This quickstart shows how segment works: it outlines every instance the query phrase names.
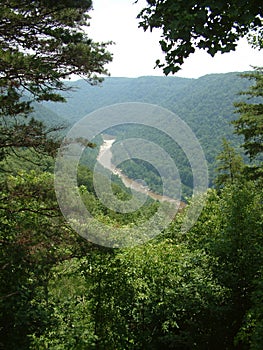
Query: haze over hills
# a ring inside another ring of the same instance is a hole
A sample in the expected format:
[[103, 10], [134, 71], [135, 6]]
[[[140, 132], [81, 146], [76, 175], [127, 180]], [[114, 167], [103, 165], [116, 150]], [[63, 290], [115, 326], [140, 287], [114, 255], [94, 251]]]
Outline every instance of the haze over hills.
[[33, 112], [30, 116], [43, 122], [48, 126], [68, 126], [68, 120], [61, 115], [58, 114], [42, 104], [38, 103], [34, 103], [31, 105], [35, 108]]
[[235, 118], [233, 102], [246, 98], [243, 96], [238, 96], [239, 92], [246, 90], [250, 83], [248, 80], [240, 77], [240, 73], [228, 73], [224, 74], [215, 74], [207, 75], [197, 79], [182, 78], [176, 77], [157, 77], [149, 76], [137, 78], [115, 78], [109, 77], [105, 79], [101, 86], [91, 86], [83, 80], [66, 83], [74, 87], [74, 91], [70, 91], [64, 94], [68, 97], [67, 103], [56, 103], [48, 102], [43, 105], [64, 119], [71, 125], [89, 113], [99, 108], [117, 103], [130, 102], [142, 102], [155, 104], [168, 109], [175, 113], [190, 126], [205, 148], [212, 142], [214, 147], [220, 146], [222, 137], [233, 139], [233, 129], [229, 122]]
[[[64, 93], [67, 98], [67, 103], [56, 103], [48, 102], [43, 105], [57, 115], [60, 122], [65, 120], [70, 126], [91, 112], [103, 107], [119, 103], [130, 102], [140, 102], [158, 105], [167, 109], [173, 112], [188, 124], [198, 139], [204, 151], [209, 166], [211, 185], [214, 174], [215, 160], [217, 155], [220, 151], [223, 136], [235, 145], [241, 144], [236, 135], [233, 134], [233, 128], [230, 123], [235, 117], [233, 103], [246, 98], [239, 95], [240, 92], [246, 90], [250, 84], [248, 80], [240, 77], [240, 73], [228, 73], [224, 74], [213, 74], [194, 79], [174, 77], [160, 77], [148, 76], [137, 78], [121, 78], [107, 77], [100, 86], [91, 86], [83, 80], [66, 83], [75, 89]], [[185, 184], [187, 187], [191, 181], [188, 170], [185, 167], [183, 173], [188, 179]]]
[[148, 76], [136, 78], [117, 78], [107, 77], [100, 86], [91, 86], [83, 80], [79, 80], [74, 82], [67, 82], [67, 84], [74, 87], [74, 91], [67, 92], [65, 95], [68, 99], [67, 103], [57, 103], [47, 102], [46, 106], [59, 115], [63, 116], [71, 122], [75, 122], [89, 113], [101, 107], [107, 106], [112, 104], [126, 102], [142, 102], [155, 104], [171, 110], [187, 122], [205, 117], [218, 115], [230, 119], [233, 115], [233, 102], [239, 99], [238, 94], [240, 91], [246, 89], [249, 83], [246, 79], [240, 78], [239, 73], [228, 73], [226, 74], [217, 74], [207, 75], [197, 79], [182, 78], [176, 77], [160, 77]]

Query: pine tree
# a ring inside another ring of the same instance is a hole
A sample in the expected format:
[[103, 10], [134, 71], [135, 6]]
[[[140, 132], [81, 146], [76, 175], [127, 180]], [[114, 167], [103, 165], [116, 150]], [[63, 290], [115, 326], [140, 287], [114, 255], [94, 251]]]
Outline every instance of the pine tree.
[[235, 105], [237, 109], [236, 112], [240, 114], [239, 118], [233, 122], [235, 127], [235, 131], [238, 135], [242, 135], [244, 138], [244, 142], [242, 146], [245, 150], [245, 152], [249, 157], [252, 163], [248, 169], [255, 179], [263, 175], [262, 165], [263, 145], [263, 67], [257, 67], [253, 72], [241, 75], [244, 77], [255, 81], [255, 84], [250, 87], [247, 91], [240, 93], [248, 96], [248, 101], [236, 103]]
[[240, 154], [239, 155], [226, 139], [223, 139], [223, 148], [221, 153], [217, 157], [217, 161], [218, 165], [216, 169], [217, 175], [215, 182], [216, 187], [218, 188], [225, 187], [223, 186], [230, 183], [232, 184], [238, 179], [242, 176], [242, 171], [244, 167], [243, 159]]
[[86, 33], [87, 29], [88, 13], [92, 6], [91, 0], [59, 0], [53, 1], [23, 0], [1, 0], [0, 19], [0, 129], [1, 134], [0, 143], [0, 159], [5, 157], [10, 151], [23, 146], [28, 147], [40, 148], [42, 151], [49, 152], [51, 145], [48, 141], [48, 134], [53, 130], [48, 130], [40, 123], [33, 120], [29, 122], [23, 119], [32, 111], [31, 101], [65, 101], [59, 92], [66, 89], [63, 80], [74, 74], [85, 78], [90, 84], [95, 84], [101, 80], [101, 75], [108, 73], [103, 66], [111, 60], [111, 55], [107, 50], [107, 44], [93, 42]]

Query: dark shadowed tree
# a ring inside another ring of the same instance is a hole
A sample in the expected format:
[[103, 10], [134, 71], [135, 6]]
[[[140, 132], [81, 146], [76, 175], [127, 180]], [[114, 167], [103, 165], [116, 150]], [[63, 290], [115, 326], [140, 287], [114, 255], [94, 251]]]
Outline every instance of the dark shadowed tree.
[[[31, 117], [32, 101], [64, 101], [60, 92], [66, 89], [63, 80], [74, 74], [82, 77], [92, 84], [100, 82], [101, 76], [107, 74], [104, 65], [111, 60], [111, 55], [107, 50], [107, 44], [94, 42], [86, 35], [88, 12], [91, 8], [91, 0], [2, 0], [0, 7], [0, 161], [6, 160], [0, 163], [0, 240], [1, 250], [0, 259], [1, 263], [0, 270], [2, 283], [0, 290], [0, 319], [1, 325], [0, 348], [9, 349], [30, 349], [30, 335], [43, 329], [49, 322], [49, 308], [47, 284], [52, 272], [52, 267], [61, 261], [71, 259], [74, 254], [73, 250], [79, 248], [78, 237], [65, 224], [56, 201], [52, 174], [42, 172], [44, 163], [51, 169], [53, 162], [49, 157], [43, 157], [42, 153], [54, 155], [58, 144], [55, 138], [50, 138], [50, 133], [61, 128], [45, 127], [43, 123]], [[30, 168], [23, 164], [24, 158], [30, 159]], [[41, 162], [41, 166], [31, 167], [35, 161]], [[44, 307], [39, 304], [42, 299]]]
[[156, 61], [157, 66], [164, 67], [164, 74], [174, 73], [178, 71], [186, 58], [198, 48], [206, 50], [212, 57], [218, 52], [228, 52], [235, 49], [238, 40], [249, 33], [253, 33], [252, 38], [253, 43], [259, 46], [258, 43], [262, 42], [262, 28], [263, 6], [257, 1], [240, 0], [224, 1], [216, 0], [202, 1], [147, 0], [147, 6], [139, 13], [140, 25], [144, 30], [157, 28], [162, 30], [162, 36], [160, 42], [161, 47], [165, 55], [165, 64], [159, 60]]
[[236, 103], [235, 105], [237, 109], [236, 112], [239, 113], [239, 118], [233, 122], [235, 127], [235, 131], [238, 135], [242, 135], [244, 139], [243, 147], [246, 153], [254, 163], [247, 169], [254, 178], [262, 177], [263, 173], [262, 169], [263, 141], [263, 68], [258, 67], [253, 72], [241, 75], [251, 80], [254, 80], [255, 84], [250, 87], [247, 91], [240, 93], [248, 96], [248, 100], [243, 102]]
[[240, 179], [241, 175], [244, 165], [242, 157], [236, 151], [226, 139], [223, 139], [222, 147], [222, 151], [217, 157], [217, 165], [216, 169], [217, 175], [215, 181], [216, 188], [220, 188], [227, 184], [233, 184], [235, 181]]
[[26, 122], [23, 117], [32, 111], [30, 101], [34, 100], [39, 101], [64, 101], [58, 91], [66, 89], [62, 79], [68, 78], [73, 74], [83, 77], [91, 84], [99, 82], [103, 74], [108, 74], [104, 65], [111, 60], [111, 55], [107, 50], [107, 44], [94, 42], [86, 34], [88, 15], [93, 3], [89, 0], [27, 1], [17, 0], [11, 1], [1, 0], [0, 21], [0, 111], [1, 122], [0, 127], [1, 131], [0, 148], [2, 159], [12, 149], [24, 146], [38, 148], [49, 153], [54, 145], [48, 141], [48, 135], [51, 130], [47, 130], [42, 124], [33, 120]]

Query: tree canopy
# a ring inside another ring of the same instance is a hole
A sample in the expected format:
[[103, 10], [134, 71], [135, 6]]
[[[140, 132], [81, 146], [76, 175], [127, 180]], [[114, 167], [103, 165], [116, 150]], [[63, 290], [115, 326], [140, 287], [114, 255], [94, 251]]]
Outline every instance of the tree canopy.
[[[68, 350], [105, 349], [109, 350], [160, 349], [262, 350], [263, 340], [263, 254], [262, 212], [263, 194], [261, 184], [240, 174], [243, 166], [233, 148], [225, 140], [219, 159], [220, 191], [208, 189], [205, 204], [201, 194], [192, 199], [195, 204], [201, 201], [205, 205], [199, 217], [189, 231], [181, 231], [181, 224], [189, 214], [189, 205], [180, 211], [158, 237], [138, 246], [116, 249], [96, 245], [77, 234], [64, 219], [61, 213], [54, 189], [54, 159], [38, 151], [52, 153], [57, 143], [48, 137], [50, 129], [45, 129], [43, 123], [26, 116], [34, 105], [31, 100], [63, 100], [63, 79], [74, 73], [86, 76], [89, 82], [97, 83], [100, 74], [106, 73], [103, 66], [111, 57], [104, 44], [94, 44], [81, 29], [91, 5], [90, 1], [80, 0], [1, 1], [0, 14], [2, 21], [0, 25], [0, 110], [1, 124], [0, 151], [4, 151], [0, 159], [0, 278], [4, 283], [0, 283], [0, 348], [7, 350], [33, 350], [37, 349]], [[140, 227], [158, 211], [159, 203], [149, 199], [134, 212], [117, 212], [104, 205], [101, 199], [109, 194], [107, 186], [99, 199], [93, 184], [95, 174], [83, 164], [78, 167], [77, 182], [73, 190], [79, 193], [84, 204], [96, 221], [111, 227], [116, 233], [115, 242], [119, 241], [119, 227], [123, 228], [128, 236], [135, 234], [143, 238], [146, 233]], [[251, 86], [249, 95], [252, 99], [248, 115], [262, 121], [262, 114], [253, 113], [262, 94], [262, 73], [255, 86]], [[131, 194], [120, 181], [111, 187], [115, 195], [123, 201], [129, 200]], [[205, 84], [200, 87], [203, 95], [197, 100], [211, 110], [211, 99]], [[223, 84], [227, 94], [214, 103], [215, 113], [222, 110], [222, 99], [231, 96], [231, 84]], [[241, 124], [240, 134], [254, 124], [248, 123], [245, 106], [240, 105], [241, 118], [246, 124]], [[71, 159], [63, 168], [71, 182]], [[89, 164], [96, 161], [98, 149], [94, 149]], [[45, 107], [41, 107], [42, 120], [48, 122]], [[213, 126], [218, 134], [220, 113]], [[94, 140], [99, 146], [103, 142], [99, 134]], [[77, 208], [78, 202], [70, 195], [71, 204]], [[181, 102], [191, 110], [190, 104], [181, 98]], [[255, 156], [258, 149], [254, 147], [250, 155]], [[73, 111], [80, 113], [80, 102]], [[188, 94], [197, 89], [197, 84], [191, 90], [187, 87]], [[203, 116], [199, 124], [208, 124]], [[64, 188], [64, 178], [57, 182]], [[162, 147], [163, 143], [156, 138], [155, 142]], [[51, 119], [56, 119], [57, 114], [49, 114]], [[160, 99], [160, 83], [156, 89]], [[196, 116], [193, 108], [190, 120]], [[216, 75], [217, 84], [223, 83]], [[248, 145], [258, 140], [251, 138]], [[147, 138], [142, 129], [141, 137]], [[23, 160], [30, 157], [30, 163]], [[80, 138], [76, 142], [87, 141]], [[219, 96], [215, 88], [213, 93]]]
[[217, 163], [217, 169], [216, 167], [217, 176], [214, 182], [217, 188], [223, 187], [229, 183], [234, 183], [237, 179], [240, 180], [241, 175], [244, 165], [243, 159], [240, 154], [236, 152], [229, 142], [224, 138], [222, 143], [223, 149], [221, 153], [216, 157]]
[[[239, 118], [235, 121], [233, 123], [235, 126], [237, 134], [240, 134], [244, 136], [244, 142], [243, 146], [246, 152], [252, 159], [263, 152], [263, 136], [262, 132], [263, 128], [263, 105], [262, 101], [263, 95], [263, 68], [261, 67], [256, 69], [251, 73], [243, 74], [242, 76], [251, 80], [255, 80], [255, 84], [250, 87], [247, 91], [241, 92], [242, 95], [248, 95], [248, 102], [239, 102], [235, 104], [237, 108], [236, 112], [240, 114]], [[255, 96], [257, 99], [251, 101]]]
[[[31, 120], [31, 125], [20, 120], [22, 115], [27, 115], [31, 110], [30, 100], [41, 101], [45, 100], [60, 101], [64, 100], [58, 91], [66, 89], [62, 79], [68, 78], [73, 74], [79, 75], [93, 84], [101, 80], [101, 75], [108, 73], [103, 66], [111, 60], [111, 55], [107, 50], [107, 43], [98, 43], [91, 40], [86, 33], [88, 17], [88, 12], [93, 7], [90, 0], [27, 1], [17, 0], [12, 1], [2, 0], [0, 14], [0, 89], [1, 93], [0, 102], [1, 132], [4, 136], [0, 143], [2, 157], [9, 147], [21, 147], [26, 133], [31, 142], [25, 142], [25, 146], [29, 145], [38, 147], [39, 143], [35, 144], [36, 137], [30, 137], [33, 126], [46, 141], [48, 132], [42, 125]], [[18, 126], [13, 138], [10, 132], [10, 127], [14, 125]], [[19, 116], [19, 121], [15, 118]]]
[[256, 44], [261, 42], [260, 38], [262, 34], [262, 27], [263, 7], [259, 2], [246, 0], [221, 1], [217, 0], [203, 1], [205, 0], [197, 1], [147, 0], [147, 6], [139, 13], [140, 25], [144, 30], [158, 28], [162, 29], [162, 37], [160, 41], [161, 48], [165, 54], [165, 64], [159, 60], [156, 61], [157, 66], [162, 67], [165, 74], [174, 73], [178, 71], [186, 58], [198, 48], [207, 50], [208, 53], [213, 56], [218, 52], [228, 52], [235, 49], [238, 40], [249, 33], [254, 33], [253, 39], [253, 43]]
[[243, 101], [235, 103], [236, 111], [239, 115], [238, 119], [234, 121], [235, 131], [238, 135], [242, 135], [244, 139], [243, 147], [245, 152], [254, 163], [248, 170], [252, 173], [254, 177], [262, 177], [262, 165], [263, 143], [263, 79], [263, 67], [258, 67], [253, 72], [241, 75], [244, 77], [254, 81], [255, 83], [246, 91], [241, 92], [242, 95], [247, 95], [248, 97], [247, 101]]
[[94, 42], [88, 37], [83, 28], [87, 27], [88, 13], [92, 4], [91, 0], [65, 1], [19, 1], [1, 1], [0, 51], [1, 55], [1, 88], [23, 88], [35, 96], [39, 100], [46, 100], [60, 98], [55, 94], [50, 93], [55, 89], [61, 89], [63, 85], [62, 79], [69, 77], [72, 73], [83, 76], [91, 82], [95, 82], [98, 78], [95, 74], [104, 74], [108, 71], [103, 67], [112, 57], [106, 50], [105, 44], [101, 44]]

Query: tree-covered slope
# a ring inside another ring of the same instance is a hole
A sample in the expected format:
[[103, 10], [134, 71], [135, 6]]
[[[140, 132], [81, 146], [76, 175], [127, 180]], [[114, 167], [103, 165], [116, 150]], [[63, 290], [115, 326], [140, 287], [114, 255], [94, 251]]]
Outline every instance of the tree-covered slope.
[[[141, 102], [155, 104], [168, 109], [172, 111], [189, 125], [199, 140], [204, 150], [210, 170], [210, 179], [212, 179], [215, 165], [215, 159], [220, 150], [223, 138], [229, 139], [237, 145], [237, 136], [233, 135], [233, 127], [229, 122], [235, 118], [233, 103], [240, 100], [239, 92], [247, 89], [250, 82], [246, 79], [242, 79], [239, 73], [232, 73], [223, 74], [213, 74], [204, 76], [197, 79], [193, 79], [174, 77], [155, 77], [149, 76], [137, 78], [106, 78], [102, 85], [93, 87], [82, 80], [67, 83], [73, 85], [74, 89], [66, 93], [68, 103], [54, 103], [50, 102], [46, 104], [49, 109], [67, 120], [69, 124], [72, 124], [92, 111], [102, 107], [118, 103], [129, 102]], [[169, 123], [169, 121], [164, 121], [164, 123]]]
[[239, 73], [228, 73], [226, 74], [213, 74], [204, 76], [198, 79], [191, 79], [175, 77], [157, 77], [123, 78], [106, 78], [102, 85], [93, 87], [81, 80], [67, 83], [74, 86], [75, 90], [65, 93], [68, 98], [67, 103], [54, 103], [50, 102], [46, 105], [51, 110], [66, 119], [72, 124], [89, 113], [99, 108], [113, 104], [127, 102], [140, 102], [156, 104], [160, 106], [168, 109], [175, 113], [182, 119], [187, 122], [200, 141], [207, 154], [209, 162], [212, 162], [215, 155], [214, 151], [219, 152], [217, 148], [221, 146], [222, 137], [233, 139], [233, 128], [229, 122], [235, 118], [233, 103], [240, 100], [239, 92], [246, 90], [250, 82], [246, 79], [242, 79]]
[[60, 115], [48, 108], [42, 104], [33, 103], [34, 110], [31, 114], [30, 116], [44, 123], [47, 127], [52, 126], [62, 126], [67, 127], [69, 124], [68, 120], [61, 115]]
[[157, 104], [166, 108], [166, 101], [168, 96], [180, 97], [185, 88], [186, 88], [193, 79], [189, 79], [169, 77], [142, 77], [138, 78], [105, 78], [104, 82], [99, 86], [91, 86], [82, 80], [67, 83], [75, 89], [65, 94], [68, 99], [66, 104], [60, 103], [48, 103], [46, 106], [58, 114], [62, 115], [73, 123], [92, 111], [93, 111], [99, 108], [117, 103], [128, 102], [141, 102]]
[[226, 74], [215, 74], [207, 75], [197, 79], [193, 79], [174, 77], [158, 77], [148, 76], [136, 78], [114, 78], [110, 77], [105, 79], [101, 86], [91, 86], [84, 81], [80, 80], [73, 82], [68, 82], [68, 84], [74, 87], [73, 91], [65, 93], [68, 98], [67, 103], [55, 103], [49, 102], [47, 105], [51, 110], [73, 122], [80, 119], [88, 113], [102, 107], [116, 103], [127, 102], [139, 102], [152, 103], [170, 109], [186, 121], [198, 124], [198, 120], [205, 117], [216, 118], [221, 115], [227, 119], [231, 118], [233, 111], [233, 102], [238, 99], [238, 93], [242, 90], [246, 89], [249, 83], [248, 81], [239, 77], [239, 73], [228, 73]]

